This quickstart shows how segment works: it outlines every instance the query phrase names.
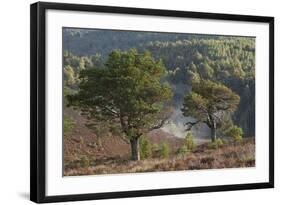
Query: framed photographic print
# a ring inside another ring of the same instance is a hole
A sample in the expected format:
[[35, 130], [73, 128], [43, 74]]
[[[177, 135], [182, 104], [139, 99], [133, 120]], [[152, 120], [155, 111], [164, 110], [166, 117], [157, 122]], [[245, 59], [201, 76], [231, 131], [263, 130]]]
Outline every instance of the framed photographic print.
[[266, 188], [274, 188], [274, 18], [270, 17], [132, 8], [71, 4], [39, 2], [31, 5], [31, 166], [30, 199], [37, 203], [176, 194]]

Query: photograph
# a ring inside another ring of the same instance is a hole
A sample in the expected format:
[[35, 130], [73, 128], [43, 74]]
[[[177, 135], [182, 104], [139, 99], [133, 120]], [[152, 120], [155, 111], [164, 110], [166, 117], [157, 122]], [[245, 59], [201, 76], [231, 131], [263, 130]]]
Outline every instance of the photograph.
[[227, 12], [210, 13], [196, 10], [186, 10], [114, 6], [83, 4], [39, 2], [30, 5], [30, 200], [39, 203], [91, 200], [200, 193], [273, 188], [274, 182], [274, 17], [246, 14], [231, 14]]
[[62, 123], [63, 159], [63, 176], [97, 175], [175, 171], [191, 171], [238, 168], [243, 169], [252, 168], [256, 166], [255, 132], [256, 128], [255, 117], [255, 86], [256, 36], [221, 35], [198, 33], [181, 33], [70, 27], [62, 27], [62, 65], [63, 87], [62, 91], [63, 103]]

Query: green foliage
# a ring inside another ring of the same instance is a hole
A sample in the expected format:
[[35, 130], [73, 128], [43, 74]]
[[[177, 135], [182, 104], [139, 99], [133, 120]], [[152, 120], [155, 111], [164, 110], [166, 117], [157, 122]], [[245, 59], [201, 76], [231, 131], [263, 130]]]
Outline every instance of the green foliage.
[[166, 69], [161, 61], [155, 61], [149, 52], [139, 53], [134, 49], [130, 49], [129, 51], [123, 52], [115, 50], [110, 53], [102, 68], [93, 67], [88, 69], [80, 69], [79, 76], [79, 92], [68, 96], [69, 103], [73, 106], [78, 108], [90, 119], [94, 119], [108, 123], [118, 123], [120, 131], [124, 133], [128, 140], [133, 138], [137, 138], [150, 131], [161, 127], [167, 119], [171, 111], [164, 105], [171, 99], [172, 95], [170, 86], [166, 83], [160, 81], [165, 77]]
[[191, 153], [195, 150], [196, 146], [193, 139], [193, 136], [191, 132], [188, 132], [186, 136], [185, 135], [184, 144], [177, 150], [177, 154], [181, 156], [183, 156], [187, 155]]
[[185, 116], [192, 116], [201, 119], [207, 117], [206, 114], [210, 114], [211, 115], [219, 111], [223, 111], [234, 112], [236, 109], [240, 101], [240, 97], [229, 88], [224, 85], [220, 83], [216, 83], [208, 80], [202, 80], [199, 82], [194, 82], [192, 85], [192, 92], [186, 96], [184, 102], [182, 111]]
[[155, 152], [159, 151], [160, 148], [158, 144], [154, 143], [153, 145], [152, 143], [152, 151]]
[[[207, 37], [203, 35], [195, 36], [189, 35], [184, 38], [188, 40], [178, 40], [180, 37], [175, 35], [176, 40], [167, 42], [153, 42], [147, 49], [152, 51], [152, 54], [156, 57], [161, 57], [166, 66], [169, 71], [168, 79], [173, 85], [175, 94], [174, 97], [175, 106], [181, 106], [178, 102], [184, 98], [185, 93], [183, 89], [181, 91], [180, 83], [191, 85], [191, 81], [199, 81], [201, 79], [213, 81], [222, 83], [240, 96], [241, 100], [240, 104], [234, 114], [234, 123], [241, 125], [244, 131], [248, 135], [255, 135], [255, 119], [254, 115], [255, 111], [255, 41], [251, 38], [223, 37], [219, 36]], [[179, 75], [175, 75], [173, 71], [177, 68], [177, 73], [182, 73], [187, 69], [188, 81]], [[180, 54], [181, 58], [177, 58]]]
[[80, 166], [84, 168], [87, 167], [89, 167], [91, 163], [90, 164], [90, 160], [85, 156], [82, 156], [80, 159]]
[[191, 152], [195, 150], [196, 146], [194, 142], [192, 133], [190, 132], [188, 132], [185, 138], [185, 145], [190, 152], [191, 150]]
[[163, 143], [160, 148], [160, 157], [163, 159], [168, 158], [170, 153], [170, 149], [168, 144], [167, 143]]
[[221, 147], [224, 143], [223, 142], [220, 138], [215, 139], [213, 142], [212, 141], [209, 145], [209, 148], [213, 149], [217, 149]]
[[[64, 67], [69, 66], [73, 69], [75, 81], [74, 85], [70, 85], [72, 89], [77, 89], [77, 80], [80, 70], [87, 69], [94, 67], [100, 68], [104, 67], [104, 61], [112, 50], [117, 48], [123, 51], [135, 47], [140, 51], [149, 50], [156, 61], [162, 59], [165, 66], [168, 72], [166, 79], [172, 85], [174, 93], [173, 101], [173, 105], [180, 106], [183, 99], [186, 94], [186, 89], [183, 89], [182, 84], [189, 86], [191, 85], [191, 81], [203, 79], [223, 83], [240, 96], [241, 100], [240, 105], [234, 115], [234, 123], [239, 124], [247, 135], [255, 135], [255, 122], [254, 117], [255, 109], [255, 39], [246, 37], [231, 37], [215, 35], [174, 34], [145, 32], [101, 30], [73, 29], [65, 28], [63, 31], [64, 61]], [[67, 76], [65, 80], [69, 81]], [[72, 81], [70, 76], [70, 83]]]
[[155, 143], [153, 143], [151, 147], [152, 153], [152, 157], [159, 157], [160, 149], [160, 148], [159, 144]]
[[67, 66], [65, 66], [64, 69], [64, 81], [65, 85], [69, 86], [73, 86], [76, 82], [76, 78], [73, 68], [69, 65]]
[[233, 121], [230, 113], [226, 113], [226, 114], [222, 116], [221, 120], [217, 125], [218, 131], [222, 134], [224, 134], [228, 129], [229, 131], [229, 128], [233, 126]]
[[64, 128], [64, 137], [67, 137], [73, 128], [74, 127], [74, 123], [65, 113], [64, 115], [64, 120], [63, 118]]
[[132, 49], [126, 52], [121, 52], [116, 50], [111, 53], [105, 63], [105, 68], [101, 69], [96, 68], [81, 70], [80, 77], [79, 92], [75, 95], [69, 98], [72, 105], [77, 106], [91, 117], [106, 121], [115, 121], [119, 119], [122, 131], [126, 134], [128, 138], [140, 136], [150, 130], [164, 118], [166, 113], [164, 107], [164, 103], [170, 99], [172, 94], [169, 86], [160, 82], [165, 74], [165, 68], [161, 61], [155, 61], [149, 52], [139, 53], [136, 50]]
[[243, 137], [240, 135], [238, 135], [233, 138], [235, 144], [239, 144], [243, 142]]
[[208, 63], [201, 63], [199, 66], [199, 73], [202, 79], [212, 79], [212, 78], [214, 74], [214, 70], [210, 67]]
[[243, 135], [243, 132], [241, 128], [235, 125], [233, 125], [225, 134], [228, 136], [233, 138], [238, 135]]
[[195, 123], [190, 121], [188, 129], [200, 122], [206, 123], [209, 127], [209, 128], [213, 130], [217, 129], [218, 125], [223, 123], [224, 116], [232, 113], [236, 110], [238, 105], [240, 101], [240, 97], [236, 94], [230, 89], [224, 85], [220, 83], [216, 83], [208, 80], [202, 80], [198, 82], [193, 82], [192, 88], [192, 92], [186, 95], [183, 105], [182, 110], [184, 116], [188, 117], [192, 117], [196, 119]]
[[146, 159], [151, 157], [152, 155], [152, 147], [148, 140], [144, 137], [141, 137], [140, 140], [139, 144], [140, 148], [140, 158], [142, 159]]
[[225, 133], [225, 135], [231, 137], [235, 143], [239, 144], [240, 143], [243, 141], [242, 134], [243, 136], [243, 132], [242, 128], [239, 127], [235, 125], [234, 125], [228, 129]]
[[177, 150], [177, 154], [180, 156], [185, 156], [191, 153], [190, 149], [187, 149], [189, 148], [185, 145], [183, 145]]

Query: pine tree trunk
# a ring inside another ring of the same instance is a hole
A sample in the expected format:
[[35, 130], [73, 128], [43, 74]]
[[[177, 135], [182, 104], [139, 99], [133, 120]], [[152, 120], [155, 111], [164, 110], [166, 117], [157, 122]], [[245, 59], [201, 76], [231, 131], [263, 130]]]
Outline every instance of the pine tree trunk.
[[211, 139], [213, 143], [217, 138], [216, 131], [216, 127], [214, 126], [212, 127], [211, 128]]
[[130, 140], [131, 148], [131, 160], [135, 161], [139, 161], [140, 159], [139, 144], [139, 138], [137, 137], [138, 138], [133, 138]]

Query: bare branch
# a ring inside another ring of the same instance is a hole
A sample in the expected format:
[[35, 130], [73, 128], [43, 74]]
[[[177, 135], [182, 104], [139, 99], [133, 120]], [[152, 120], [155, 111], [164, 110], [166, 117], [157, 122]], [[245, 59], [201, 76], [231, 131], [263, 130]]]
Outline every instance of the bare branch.
[[201, 122], [202, 121], [198, 120], [194, 122], [186, 122], [188, 123], [184, 124], [188, 126], [186, 130], [187, 131], [191, 130], [192, 127]]
[[112, 114], [116, 116], [117, 117], [121, 116], [120, 115], [119, 113], [114, 110], [111, 109], [106, 106], [101, 107], [105, 109], [108, 111]]
[[149, 131], [151, 131], [155, 129], [158, 129], [164, 126], [167, 122], [170, 116], [166, 116], [165, 118], [161, 120], [158, 124], [150, 128]]

